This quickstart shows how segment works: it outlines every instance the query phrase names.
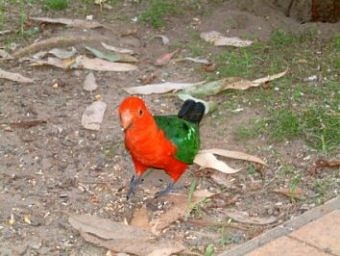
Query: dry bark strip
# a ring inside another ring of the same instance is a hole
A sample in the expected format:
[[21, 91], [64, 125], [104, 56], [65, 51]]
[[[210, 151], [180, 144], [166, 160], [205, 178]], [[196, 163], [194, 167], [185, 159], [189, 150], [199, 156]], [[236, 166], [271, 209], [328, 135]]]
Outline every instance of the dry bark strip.
[[43, 124], [45, 124], [48, 122], [45, 120], [28, 120], [30, 121], [25, 121], [13, 122], [9, 123], [9, 126], [14, 129], [15, 128], [22, 128], [26, 129]]

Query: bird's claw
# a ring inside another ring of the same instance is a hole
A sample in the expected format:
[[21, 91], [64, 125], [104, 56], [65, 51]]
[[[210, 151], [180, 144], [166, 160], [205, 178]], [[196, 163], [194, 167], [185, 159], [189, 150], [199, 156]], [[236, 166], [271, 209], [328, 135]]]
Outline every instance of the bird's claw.
[[161, 196], [165, 196], [166, 195], [173, 190], [174, 184], [175, 183], [168, 183], [165, 189], [164, 189], [160, 191], [155, 194], [155, 198], [157, 198]]
[[135, 177], [137, 176], [133, 175], [130, 181], [128, 193], [127, 191], [127, 200], [129, 200], [129, 199], [132, 194], [135, 194], [135, 191], [137, 187], [142, 181], [141, 177], [139, 176]]

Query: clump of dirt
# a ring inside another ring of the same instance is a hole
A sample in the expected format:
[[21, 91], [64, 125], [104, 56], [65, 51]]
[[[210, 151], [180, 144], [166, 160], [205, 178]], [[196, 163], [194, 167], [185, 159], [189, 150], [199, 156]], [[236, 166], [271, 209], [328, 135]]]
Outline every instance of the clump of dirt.
[[[247, 38], [258, 39], [262, 41], [268, 41], [272, 32], [278, 29], [281, 29], [287, 32], [298, 33], [307, 33], [311, 30], [316, 30], [321, 38], [328, 39], [338, 32], [338, 23], [306, 23], [312, 19], [304, 17], [306, 16], [311, 17], [311, 3], [307, 5], [307, 1], [291, 1], [295, 4], [289, 9], [291, 10], [289, 14], [286, 13], [287, 6], [286, 1], [275, 1], [258, 0], [254, 1], [225, 1], [220, 7], [215, 9], [208, 15], [210, 18], [203, 20], [200, 29], [204, 31], [214, 30], [218, 30], [232, 36], [238, 36]], [[304, 15], [303, 12], [307, 12], [309, 15]], [[302, 2], [306, 4], [300, 6]], [[297, 11], [296, 15], [292, 14]]]

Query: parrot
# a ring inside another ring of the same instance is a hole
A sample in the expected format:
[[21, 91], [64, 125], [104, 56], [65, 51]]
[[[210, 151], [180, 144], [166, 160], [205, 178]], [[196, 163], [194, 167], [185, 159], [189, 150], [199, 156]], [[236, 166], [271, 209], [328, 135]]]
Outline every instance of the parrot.
[[205, 107], [203, 103], [192, 100], [185, 100], [177, 115], [152, 115], [142, 98], [135, 96], [129, 96], [121, 102], [118, 109], [121, 127], [124, 134], [124, 139], [125, 147], [130, 154], [134, 166], [135, 172], [130, 181], [127, 197], [128, 200], [131, 195], [135, 193], [136, 187], [143, 181], [142, 177], [146, 170], [150, 168], [163, 170], [171, 177], [171, 182], [167, 184], [166, 188], [156, 193], [156, 197], [168, 194], [173, 189], [174, 185], [185, 171], [189, 165], [193, 164], [194, 159], [199, 150], [200, 146], [199, 125], [205, 112]]

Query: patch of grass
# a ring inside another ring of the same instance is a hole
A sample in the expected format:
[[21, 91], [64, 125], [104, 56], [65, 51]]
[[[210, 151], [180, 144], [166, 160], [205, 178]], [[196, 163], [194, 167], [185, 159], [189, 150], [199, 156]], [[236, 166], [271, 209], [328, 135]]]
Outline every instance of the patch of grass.
[[[231, 234], [226, 230], [225, 225], [222, 225], [220, 229], [219, 230], [220, 234], [221, 232], [221, 238], [219, 239], [219, 243], [220, 245], [225, 246], [232, 243], [233, 242], [233, 238]], [[228, 224], [230, 223], [229, 221]]]
[[316, 179], [313, 184], [312, 187], [312, 188], [316, 193], [317, 194], [315, 198], [316, 203], [318, 204], [323, 203], [325, 197], [330, 193], [331, 189], [334, 185], [334, 183], [331, 178], [326, 178], [324, 179]]
[[256, 166], [254, 164], [250, 164], [247, 168], [247, 173], [252, 176], [256, 175], [258, 174]]
[[297, 171], [294, 167], [294, 166], [287, 164], [283, 164], [279, 170], [278, 175], [282, 176], [283, 177], [288, 177], [295, 176], [297, 175]]
[[314, 107], [309, 109], [302, 115], [301, 120], [305, 137], [308, 143], [315, 148], [319, 150], [326, 151], [331, 151], [340, 146], [340, 116], [337, 112], [333, 113], [326, 109], [319, 107]]
[[44, 3], [45, 6], [50, 10], [63, 10], [67, 8], [69, 3], [68, 4], [68, 0], [45, 0]]
[[249, 121], [247, 125], [239, 125], [235, 131], [235, 136], [239, 139], [249, 139], [258, 137], [260, 134], [264, 132], [265, 124], [264, 120], [253, 119]]
[[288, 46], [296, 42], [297, 40], [297, 36], [292, 33], [290, 33], [286, 32], [281, 29], [278, 29], [274, 31], [273, 32], [271, 35], [271, 38], [270, 43], [276, 47], [283, 47]]
[[285, 109], [281, 109], [276, 111], [272, 113], [271, 117], [267, 120], [268, 126], [270, 133], [269, 133], [271, 138], [281, 141], [281, 140], [296, 137], [301, 134], [301, 132], [299, 126], [299, 120], [297, 115], [290, 110]]
[[273, 46], [281, 48], [284, 47], [290, 46], [296, 43], [301, 43], [306, 41], [311, 40], [317, 35], [317, 31], [316, 27], [311, 27], [303, 33], [301, 34], [296, 34], [291, 32], [287, 32], [281, 29], [277, 29], [272, 32], [270, 39], [270, 44]]
[[264, 133], [275, 141], [281, 141], [284, 139], [292, 139], [297, 137], [301, 137], [311, 146], [316, 149], [324, 151], [332, 151], [338, 148], [340, 144], [340, 117], [336, 110], [332, 111], [330, 108], [318, 107], [312, 107], [301, 113], [298, 114], [286, 109], [281, 109], [270, 113], [269, 117], [265, 118], [261, 121], [254, 122], [254, 121], [249, 122], [247, 126], [239, 126], [236, 132], [236, 136], [241, 139], [256, 138], [259, 134]]
[[5, 23], [6, 19], [6, 15], [5, 0], [1, 0], [0, 3], [0, 29], [2, 29]]
[[175, 14], [178, 12], [177, 8], [177, 1], [165, 0], [150, 0], [149, 3], [150, 1], [148, 8], [141, 13], [140, 15], [140, 19], [141, 21], [149, 24], [153, 27], [155, 28], [159, 28], [165, 26], [166, 22], [165, 21], [165, 17], [168, 15]]
[[334, 47], [338, 50], [340, 50], [340, 34], [336, 34], [334, 37], [333, 42], [334, 40]]
[[297, 174], [289, 181], [288, 188], [289, 186], [289, 191], [293, 193], [295, 193], [296, 190], [298, 186], [301, 182], [302, 181], [302, 177], [301, 174]]
[[214, 246], [213, 244], [209, 244], [205, 249], [204, 254], [204, 256], [211, 256], [215, 255], [215, 251]]
[[191, 56], [195, 57], [200, 56], [202, 56], [204, 52], [204, 48], [201, 45], [197, 44], [190, 44], [186, 47], [188, 47], [191, 53]]
[[236, 76], [247, 77], [253, 73], [252, 69], [255, 63], [255, 52], [251, 51], [253, 50], [249, 48], [247, 49], [240, 49], [236, 51], [232, 51], [228, 50], [224, 51], [217, 56], [217, 64], [218, 68], [217, 71], [221, 77]]

